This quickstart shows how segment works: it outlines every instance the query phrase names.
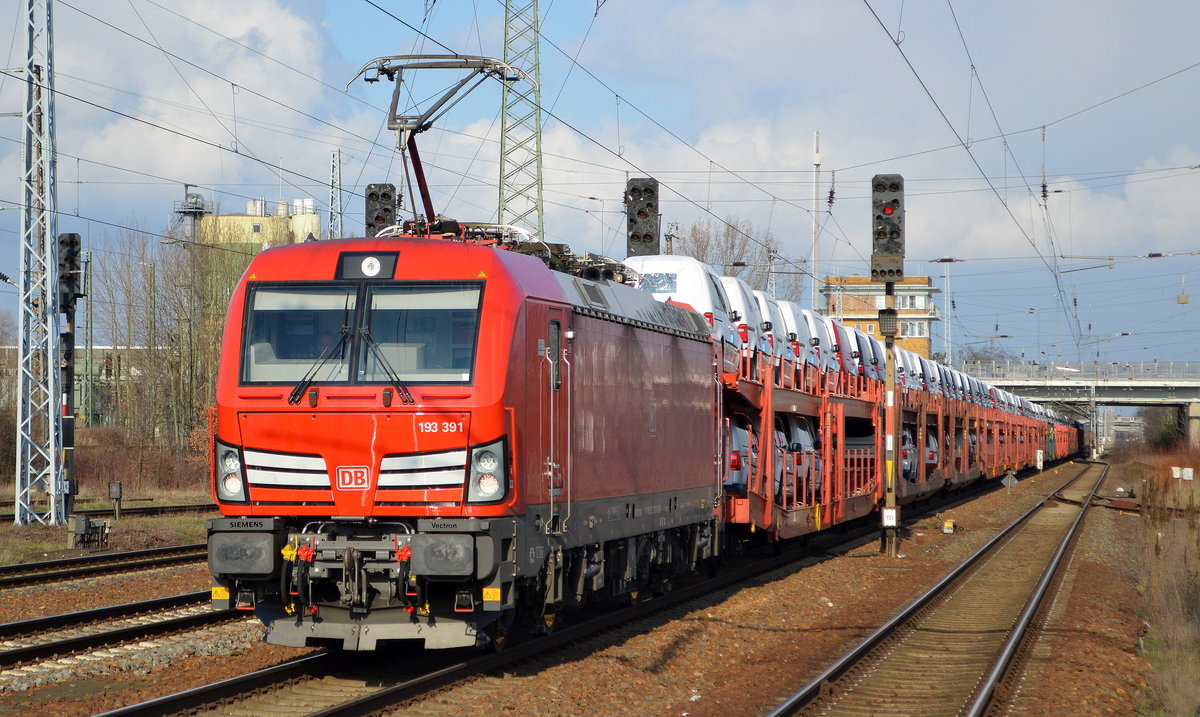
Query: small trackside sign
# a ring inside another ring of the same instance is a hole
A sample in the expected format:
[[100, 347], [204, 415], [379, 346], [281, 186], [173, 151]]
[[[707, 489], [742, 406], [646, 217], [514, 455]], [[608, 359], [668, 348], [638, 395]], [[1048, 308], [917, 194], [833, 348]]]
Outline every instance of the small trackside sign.
[[366, 466], [339, 466], [336, 470], [336, 487], [340, 490], [367, 490], [369, 486], [370, 469]]

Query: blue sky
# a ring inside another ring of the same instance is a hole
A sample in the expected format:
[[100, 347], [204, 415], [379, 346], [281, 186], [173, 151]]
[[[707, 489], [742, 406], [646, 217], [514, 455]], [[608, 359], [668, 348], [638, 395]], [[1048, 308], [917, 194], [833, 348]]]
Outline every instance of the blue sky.
[[[907, 181], [908, 273], [943, 276], [936, 257], [953, 256], [954, 340], [963, 346], [996, 345], [1019, 354], [1091, 360], [1197, 360], [1197, 302], [1178, 305], [1176, 296], [1200, 286], [1198, 221], [1200, 54], [1193, 40], [1200, 4], [1091, 2], [775, 2], [659, 2], [542, 0], [542, 89], [548, 238], [584, 250], [623, 253], [621, 193], [627, 176], [648, 173], [664, 182], [664, 222], [737, 216], [778, 237], [789, 260], [812, 260], [812, 134], [821, 132], [821, 273], [866, 273], [870, 251], [867, 184], [874, 173], [901, 173]], [[161, 0], [55, 1], [58, 114], [60, 231], [81, 231], [97, 252], [125, 225], [156, 231], [166, 225], [187, 181], [226, 211], [241, 211], [247, 199], [311, 197], [326, 205], [330, 152], [342, 149], [348, 229], [361, 231], [361, 186], [399, 178], [399, 165], [382, 118], [390, 87], [358, 83], [341, 93], [357, 68], [375, 56], [444, 51], [500, 56], [504, 6], [497, 0], [420, 2], [199, 0], [183, 4]], [[484, 86], [420, 139], [439, 207], [459, 219], [494, 219], [499, 89]], [[17, 273], [20, 119], [9, 118], [0, 136], [0, 273]], [[6, 68], [23, 65], [22, 0], [0, 0], [0, 15], [14, 21]], [[19, 78], [0, 83], [2, 111], [20, 111], [25, 93]], [[413, 84], [422, 97], [448, 81], [440, 76]], [[836, 178], [832, 217], [824, 213], [831, 172]], [[15, 291], [0, 292], [0, 306], [15, 306]], [[1043, 171], [1050, 198], [1040, 203]]]

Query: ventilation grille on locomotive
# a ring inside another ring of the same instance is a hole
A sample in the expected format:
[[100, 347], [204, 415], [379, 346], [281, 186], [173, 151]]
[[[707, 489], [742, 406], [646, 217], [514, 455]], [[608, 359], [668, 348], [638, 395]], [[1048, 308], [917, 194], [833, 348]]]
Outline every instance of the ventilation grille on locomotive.
[[464, 448], [444, 452], [385, 456], [381, 462], [377, 486], [382, 494], [376, 504], [382, 506], [449, 505], [460, 503], [466, 479], [467, 452]]
[[253, 487], [284, 489], [319, 490], [330, 490], [331, 486], [327, 466], [323, 457], [316, 455], [274, 453], [246, 449], [244, 455], [248, 483]]

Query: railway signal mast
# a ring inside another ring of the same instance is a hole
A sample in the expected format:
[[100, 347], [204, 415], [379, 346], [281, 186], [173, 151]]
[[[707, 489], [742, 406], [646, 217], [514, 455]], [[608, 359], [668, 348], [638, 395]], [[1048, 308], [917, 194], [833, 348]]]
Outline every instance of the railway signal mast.
[[899, 557], [899, 507], [897, 503], [897, 453], [898, 435], [902, 422], [901, 403], [897, 396], [895, 341], [898, 331], [898, 320], [895, 305], [895, 282], [903, 281], [904, 231], [903, 176], [896, 174], [874, 175], [872, 182], [872, 248], [871, 269], [872, 279], [885, 283], [885, 307], [879, 311], [880, 333], [885, 337], [885, 475], [885, 501], [881, 516], [883, 534], [882, 547], [889, 557]]

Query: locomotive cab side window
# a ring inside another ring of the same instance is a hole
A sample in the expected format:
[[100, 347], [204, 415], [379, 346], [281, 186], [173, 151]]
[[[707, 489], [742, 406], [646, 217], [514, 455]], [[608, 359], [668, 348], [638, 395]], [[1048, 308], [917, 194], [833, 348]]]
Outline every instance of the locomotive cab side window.
[[551, 389], [557, 391], [561, 389], [561, 365], [562, 361], [561, 338], [561, 325], [559, 321], [552, 320], [549, 324], [549, 333], [548, 350], [551, 368], [550, 371], [550, 379]]

